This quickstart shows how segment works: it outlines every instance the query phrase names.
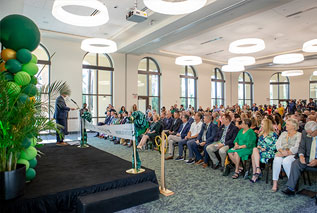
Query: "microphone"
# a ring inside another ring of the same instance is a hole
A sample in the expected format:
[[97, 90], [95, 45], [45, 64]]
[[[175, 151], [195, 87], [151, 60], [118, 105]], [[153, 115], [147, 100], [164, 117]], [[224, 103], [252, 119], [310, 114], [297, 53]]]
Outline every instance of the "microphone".
[[71, 101], [77, 105], [77, 104], [72, 98]]

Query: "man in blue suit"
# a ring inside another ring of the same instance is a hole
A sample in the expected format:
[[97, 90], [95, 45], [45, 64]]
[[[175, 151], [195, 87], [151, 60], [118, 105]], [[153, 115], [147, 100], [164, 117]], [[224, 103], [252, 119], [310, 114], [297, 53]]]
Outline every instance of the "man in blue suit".
[[[212, 116], [208, 114], [209, 115], [204, 115], [204, 123], [202, 127], [198, 137], [197, 140], [193, 141], [188, 141], [187, 144], [189, 151], [189, 152], [193, 152], [195, 155], [196, 164], [199, 165], [204, 162], [203, 166], [205, 169], [208, 165], [209, 157], [207, 150], [206, 152], [206, 148], [208, 145], [213, 143], [215, 138], [217, 134], [218, 128], [213, 122], [212, 124]], [[204, 151], [204, 158], [200, 155], [199, 147], [203, 147]]]
[[173, 123], [173, 119], [172, 115], [170, 111], [168, 111], [166, 115], [166, 118], [164, 118], [164, 130], [170, 130], [171, 127]]
[[55, 122], [63, 127], [58, 129], [60, 130], [60, 134], [57, 133], [56, 136], [57, 141], [56, 145], [61, 146], [69, 145], [67, 143], [63, 142], [65, 135], [66, 133], [67, 135], [67, 124], [68, 112], [71, 110], [75, 110], [75, 108], [70, 108], [66, 106], [65, 99], [67, 96], [67, 94], [65, 93], [61, 93], [59, 97], [56, 100], [55, 104], [55, 108], [54, 119], [57, 121]]

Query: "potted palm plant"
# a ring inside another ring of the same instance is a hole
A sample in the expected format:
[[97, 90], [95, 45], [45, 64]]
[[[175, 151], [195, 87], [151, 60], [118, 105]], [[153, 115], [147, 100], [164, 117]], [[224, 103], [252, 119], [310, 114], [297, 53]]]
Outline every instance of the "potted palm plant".
[[33, 98], [25, 97], [24, 90], [22, 87], [21, 94], [13, 96], [10, 88], [10, 81], [6, 80], [4, 75], [2, 73], [0, 76], [0, 200], [7, 200], [12, 199], [21, 195], [24, 193], [24, 186], [26, 178], [26, 164], [20, 164], [19, 159], [26, 147], [31, 146], [27, 142], [29, 138], [38, 138], [40, 131], [52, 130], [59, 131], [54, 121], [46, 116], [47, 111], [53, 108], [47, 104], [48, 99], [43, 101], [42, 92], [48, 93], [47, 97], [51, 94], [55, 94], [62, 90], [69, 90], [68, 85], [62, 82], [55, 82], [50, 86], [43, 86], [39, 93]]

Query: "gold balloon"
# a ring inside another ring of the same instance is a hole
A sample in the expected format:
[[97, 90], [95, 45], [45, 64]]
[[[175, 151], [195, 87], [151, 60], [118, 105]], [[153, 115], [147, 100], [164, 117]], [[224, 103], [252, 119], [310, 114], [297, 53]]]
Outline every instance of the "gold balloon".
[[5, 64], [5, 62], [2, 62], [0, 65], [0, 72], [5, 71], [6, 71]]
[[30, 99], [34, 104], [36, 100], [34, 95], [33, 97], [30, 97]]
[[2, 49], [1, 55], [2, 59], [6, 61], [8, 61], [10, 59], [16, 59], [16, 52], [14, 50], [10, 49], [4, 49], [3, 51]]

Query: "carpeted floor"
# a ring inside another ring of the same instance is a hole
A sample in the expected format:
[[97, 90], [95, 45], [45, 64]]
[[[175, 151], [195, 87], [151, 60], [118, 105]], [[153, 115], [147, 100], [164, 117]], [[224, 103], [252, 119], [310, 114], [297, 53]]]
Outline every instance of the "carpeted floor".
[[[138, 206], [122, 211], [122, 213], [131, 212], [139, 213], [158, 212], [162, 213], [165, 212], [231, 212], [269, 212], [271, 213], [276, 212], [280, 213], [289, 212], [308, 212], [310, 213], [317, 212], [317, 207], [314, 200], [306, 196], [298, 195], [291, 197], [285, 196], [280, 190], [276, 193], [271, 193], [271, 184], [266, 184], [264, 180], [254, 184], [249, 181], [241, 178], [234, 180], [231, 178], [231, 174], [227, 177], [223, 177], [220, 171], [216, 171], [210, 168], [204, 169], [200, 166], [194, 165], [187, 165], [182, 161], [177, 161], [171, 160], [166, 162], [166, 176], [167, 188], [175, 192], [175, 195], [168, 197], [160, 195], [160, 199], [157, 201]], [[132, 149], [121, 145], [114, 145], [112, 142], [101, 139], [89, 137], [88, 143], [100, 149], [113, 154], [123, 159], [131, 161], [132, 155]], [[158, 151], [147, 150], [140, 152], [142, 162], [142, 166], [155, 170], [158, 179], [160, 182], [160, 156]], [[315, 184], [310, 188], [316, 190], [317, 176], [310, 177]], [[283, 189], [287, 178], [279, 181], [280, 188]], [[309, 188], [309, 186], [304, 186], [302, 179], [300, 182], [300, 188]]]

